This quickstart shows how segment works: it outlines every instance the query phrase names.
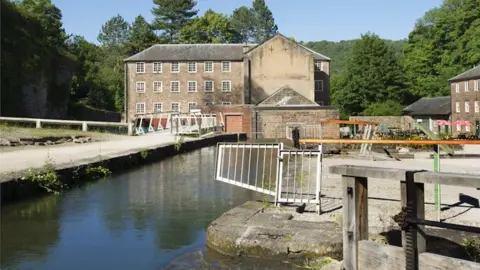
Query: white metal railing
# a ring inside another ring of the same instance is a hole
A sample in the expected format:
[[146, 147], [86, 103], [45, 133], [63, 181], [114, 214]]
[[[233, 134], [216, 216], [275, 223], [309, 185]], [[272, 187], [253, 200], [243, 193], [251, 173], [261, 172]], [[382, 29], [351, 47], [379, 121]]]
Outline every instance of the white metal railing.
[[218, 125], [217, 116], [214, 114], [188, 113], [168, 112], [160, 112], [158, 113], [142, 114], [136, 115], [135, 126], [136, 134], [141, 135], [150, 132], [160, 132], [165, 131], [162, 134], [180, 135], [185, 134], [197, 134], [202, 135], [203, 131], [216, 128]]
[[126, 127], [128, 135], [133, 135], [133, 124], [129, 123], [113, 122], [87, 121], [70, 120], [52, 119], [27, 118], [11, 117], [0, 117], [0, 122], [6, 122], [29, 123], [34, 123], [36, 126], [36, 128], [42, 128], [42, 124], [66, 125], [81, 126], [83, 131], [87, 132], [89, 127]]
[[258, 143], [253, 144], [235, 143], [218, 143], [217, 148], [215, 175], [215, 179], [230, 184], [252, 190], [275, 197], [275, 204], [282, 203], [312, 203], [317, 204], [317, 210], [319, 214], [321, 210], [320, 191], [321, 193], [321, 164], [322, 146], [320, 145], [318, 150], [283, 150], [283, 143], [268, 143], [264, 144]]

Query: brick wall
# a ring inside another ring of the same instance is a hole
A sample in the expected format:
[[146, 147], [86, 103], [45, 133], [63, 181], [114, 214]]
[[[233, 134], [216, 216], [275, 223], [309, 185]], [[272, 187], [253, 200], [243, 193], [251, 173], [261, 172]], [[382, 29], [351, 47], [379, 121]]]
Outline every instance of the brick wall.
[[[474, 85], [474, 81], [477, 80], [480, 86], [480, 79], [471, 79], [467, 81], [467, 85], [465, 85], [465, 80], [457, 81], [451, 83], [451, 102], [452, 110], [451, 108], [452, 121], [456, 121], [461, 120], [469, 121], [473, 126], [468, 129], [467, 127], [463, 126], [458, 127], [459, 129], [458, 131], [457, 126], [452, 126], [452, 131], [453, 135], [457, 135], [460, 133], [478, 132], [476, 130], [476, 121], [480, 121], [480, 112], [475, 112], [475, 102], [480, 102], [480, 91], [475, 91]], [[466, 102], [469, 106], [469, 112], [466, 112]], [[458, 113], [456, 107], [458, 102], [460, 111]], [[459, 91], [458, 94], [456, 91], [457, 83]]]
[[374, 122], [385, 125], [389, 128], [398, 128], [404, 131], [414, 129], [415, 125], [414, 121], [411, 117], [407, 116], [351, 116], [350, 115], [349, 120], [354, 121], [361, 121]]
[[241, 115], [242, 119], [242, 131], [246, 133], [249, 138], [253, 137], [252, 136], [252, 117], [253, 105], [232, 105], [228, 106], [215, 105], [211, 106], [196, 106], [195, 109], [201, 109], [202, 113], [212, 113], [217, 114], [217, 121], [220, 121], [219, 117], [221, 112], [223, 116], [223, 122], [226, 123], [225, 115]]

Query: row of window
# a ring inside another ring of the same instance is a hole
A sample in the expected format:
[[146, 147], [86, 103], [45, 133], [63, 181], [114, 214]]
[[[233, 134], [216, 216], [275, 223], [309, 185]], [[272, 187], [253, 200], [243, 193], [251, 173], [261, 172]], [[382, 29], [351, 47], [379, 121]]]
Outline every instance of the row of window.
[[[474, 104], [474, 112], [476, 113], [480, 113], [480, 106], [479, 101], [475, 101]], [[464, 103], [464, 111], [465, 113], [469, 113], [470, 111], [470, 101], [469, 103], [468, 101]], [[461, 105], [460, 102], [457, 102], [455, 103], [456, 107], [456, 113], [460, 113], [461, 108], [460, 110]]]
[[[221, 83], [221, 92], [232, 92], [232, 82], [229, 80], [222, 80]], [[210, 80], [205, 80], [203, 86], [203, 90], [206, 92], [213, 92], [215, 88], [214, 87], [214, 81]], [[142, 81], [136, 81], [136, 93], [145, 93], [147, 89], [146, 86], [146, 82]], [[187, 81], [187, 92], [198, 92], [198, 86], [197, 81]], [[171, 92], [180, 92], [180, 81], [170, 81], [169, 90]], [[164, 85], [162, 81], [153, 81], [153, 92], [163, 92]]]
[[[136, 114], [145, 114], [147, 110], [145, 101], [140, 103], [136, 103], [136, 109], [135, 107]], [[160, 102], [154, 102], [152, 107], [153, 109], [152, 113], [158, 113], [163, 112], [163, 104]], [[178, 102], [171, 102], [170, 107], [170, 111], [175, 111], [179, 112], [180, 110], [180, 103]], [[192, 108], [198, 104], [195, 102], [188, 102], [188, 108], [190, 112]], [[226, 106], [233, 104], [230, 102], [223, 102], [220, 104], [224, 105], [228, 105]], [[210, 106], [214, 104], [213, 102], [205, 102], [205, 105]]]
[[[479, 82], [480, 80], [474, 80], [473, 91], [479, 91], [480, 87], [479, 86]], [[470, 88], [469, 86], [469, 82], [467, 81], [465, 81], [464, 84], [464, 90], [465, 92], [469, 92]], [[460, 83], [455, 83], [455, 89], [456, 93], [460, 93]]]
[[[463, 131], [462, 130], [462, 126], [458, 124], [456, 126], [456, 130], [459, 132]], [[469, 126], [465, 126], [465, 132], [469, 132], [471, 131], [471, 127]]]
[[[203, 64], [203, 71], [209, 73], [214, 72], [214, 61], [204, 61]], [[196, 73], [198, 69], [198, 62], [186, 62], [188, 73]], [[181, 63], [177, 62], [170, 62], [170, 73], [179, 73], [181, 70]], [[163, 73], [163, 62], [152, 62], [153, 69], [153, 73]], [[231, 72], [231, 61], [221, 61], [221, 72]], [[136, 65], [136, 73], [146, 73], [146, 67], [147, 63], [142, 62], [138, 62]]]

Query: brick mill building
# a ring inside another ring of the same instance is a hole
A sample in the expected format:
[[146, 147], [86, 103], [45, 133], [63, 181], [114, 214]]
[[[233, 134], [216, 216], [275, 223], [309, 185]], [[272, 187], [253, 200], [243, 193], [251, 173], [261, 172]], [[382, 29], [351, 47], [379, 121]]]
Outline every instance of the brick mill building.
[[[204, 112], [223, 113], [226, 132], [246, 132], [251, 136], [262, 133], [262, 137], [273, 137], [277, 135], [277, 125], [289, 122], [304, 122], [310, 124], [319, 123], [323, 120], [339, 118], [338, 110], [330, 107], [330, 59], [280, 34], [273, 37], [260, 44], [161, 44], [155, 45], [137, 54], [125, 59], [125, 108], [127, 121], [132, 121], [141, 114], [175, 111], [186, 113], [196, 107]], [[338, 126], [331, 131], [332, 137], [338, 136]]]
[[467, 121], [471, 124], [469, 125], [456, 125], [452, 127], [452, 133], [456, 135], [460, 133], [473, 133], [480, 137], [480, 65], [479, 65], [471, 69], [450, 79], [451, 104], [452, 108], [451, 110], [452, 116], [451, 116], [453, 123], [460, 120]]

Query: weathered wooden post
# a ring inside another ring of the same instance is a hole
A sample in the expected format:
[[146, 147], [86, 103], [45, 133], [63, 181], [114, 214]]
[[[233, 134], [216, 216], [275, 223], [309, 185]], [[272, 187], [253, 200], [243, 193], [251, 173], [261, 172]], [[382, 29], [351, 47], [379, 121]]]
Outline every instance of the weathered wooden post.
[[368, 239], [368, 183], [367, 178], [342, 175], [343, 195], [343, 260], [345, 269], [350, 270], [358, 270], [358, 241]]

